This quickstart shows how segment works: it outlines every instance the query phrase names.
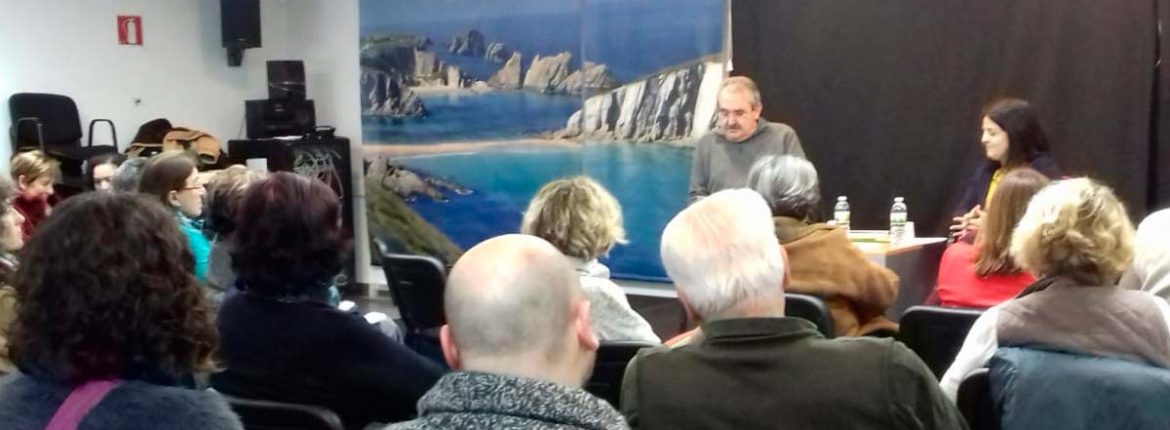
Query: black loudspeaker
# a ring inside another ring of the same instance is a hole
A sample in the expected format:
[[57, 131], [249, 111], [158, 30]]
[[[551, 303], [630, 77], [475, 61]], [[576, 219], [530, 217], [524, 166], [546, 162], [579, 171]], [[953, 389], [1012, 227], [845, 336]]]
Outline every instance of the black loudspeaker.
[[260, 0], [220, 0], [222, 35], [222, 44], [228, 51], [229, 66], [238, 66], [242, 63], [243, 49], [261, 47], [260, 7]]
[[284, 60], [280, 61], [267, 61], [268, 96], [269, 100], [306, 100], [306, 83], [304, 65], [302, 61], [296, 60]]
[[283, 136], [300, 136], [313, 131], [316, 126], [315, 117], [315, 108], [312, 100], [246, 100], [246, 134], [249, 139], [256, 139]]

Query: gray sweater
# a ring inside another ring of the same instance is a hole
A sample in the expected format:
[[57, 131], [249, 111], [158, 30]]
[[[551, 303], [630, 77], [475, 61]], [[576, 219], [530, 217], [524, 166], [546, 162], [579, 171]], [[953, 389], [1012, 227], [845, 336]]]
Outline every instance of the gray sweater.
[[622, 288], [609, 279], [609, 268], [595, 260], [587, 262], [577, 258], [570, 257], [578, 272], [582, 289], [590, 302], [590, 315], [591, 327], [601, 341], [639, 341], [657, 344], [662, 343], [649, 323], [631, 307]]
[[[151, 429], [185, 430], [222, 429], [242, 429], [241, 423], [222, 397], [215, 392], [151, 384], [138, 381], [127, 381], [109, 392], [80, 423], [78, 430], [118, 429], [122, 430]], [[69, 385], [16, 373], [0, 380], [0, 427], [10, 430], [39, 430], [45, 427], [72, 390]]]
[[418, 403], [419, 419], [392, 425], [386, 430], [414, 430], [503, 429], [570, 430], [574, 429], [593, 430], [628, 429], [623, 417], [609, 404], [579, 388], [568, 387], [550, 382], [502, 375], [472, 372], [458, 372], [445, 375]]
[[804, 158], [805, 154], [795, 131], [787, 125], [780, 123], [771, 123], [761, 119], [754, 134], [742, 142], [734, 143], [727, 140], [719, 132], [712, 131], [703, 136], [697, 143], [694, 151], [689, 194], [691, 202], [724, 189], [745, 187], [748, 174], [752, 166], [761, 155], [791, 155]]

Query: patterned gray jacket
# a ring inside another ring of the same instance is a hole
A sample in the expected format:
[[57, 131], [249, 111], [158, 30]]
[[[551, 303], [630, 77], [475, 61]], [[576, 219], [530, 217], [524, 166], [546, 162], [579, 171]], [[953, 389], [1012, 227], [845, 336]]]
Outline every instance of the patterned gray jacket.
[[572, 388], [545, 381], [501, 375], [472, 372], [456, 372], [445, 375], [418, 403], [419, 418], [389, 426], [386, 430], [477, 429], [575, 429], [598, 430], [629, 429], [624, 418], [609, 404], [579, 388]]

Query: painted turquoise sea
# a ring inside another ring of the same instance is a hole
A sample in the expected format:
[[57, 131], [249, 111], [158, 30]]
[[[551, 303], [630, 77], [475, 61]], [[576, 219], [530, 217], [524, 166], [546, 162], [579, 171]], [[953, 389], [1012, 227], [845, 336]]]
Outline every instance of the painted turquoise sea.
[[465, 249], [485, 239], [501, 234], [518, 231], [523, 212], [531, 198], [542, 185], [557, 178], [582, 174], [590, 175], [612, 192], [622, 205], [629, 244], [617, 246], [604, 261], [617, 279], [666, 280], [659, 256], [659, 238], [666, 224], [686, 203], [691, 155], [691, 150], [659, 144], [593, 143], [576, 147], [556, 147], [528, 150], [505, 150], [417, 156], [397, 159], [406, 166], [438, 177], [450, 179], [476, 191], [468, 196], [450, 195], [448, 201], [440, 202], [420, 196], [411, 206]]

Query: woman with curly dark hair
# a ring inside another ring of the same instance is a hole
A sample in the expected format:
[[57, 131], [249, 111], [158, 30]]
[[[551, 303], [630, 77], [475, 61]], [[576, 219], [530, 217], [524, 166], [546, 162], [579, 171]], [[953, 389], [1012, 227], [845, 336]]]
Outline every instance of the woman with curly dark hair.
[[322, 182], [282, 171], [249, 186], [237, 210], [236, 226], [231, 242], [232, 267], [236, 275], [237, 293], [229, 293], [220, 307], [217, 323], [221, 334], [221, 349], [226, 371], [211, 377], [215, 389], [236, 396], [324, 406], [338, 413], [347, 428], [362, 428], [372, 422], [393, 422], [412, 417], [417, 400], [441, 377], [442, 368], [393, 341], [360, 316], [343, 312], [330, 303], [332, 281], [342, 268], [342, 252], [348, 245], [342, 234], [340, 201], [337, 195]]
[[88, 193], [66, 200], [40, 228], [23, 250], [23, 262], [13, 281], [19, 300], [16, 318], [10, 330], [9, 349], [22, 374], [0, 383], [0, 420], [7, 429], [91, 428], [240, 429], [242, 425], [217, 393], [183, 387], [181, 382], [212, 370], [217, 337], [208, 306], [193, 273], [193, 258], [171, 212], [145, 195], [116, 193]]

